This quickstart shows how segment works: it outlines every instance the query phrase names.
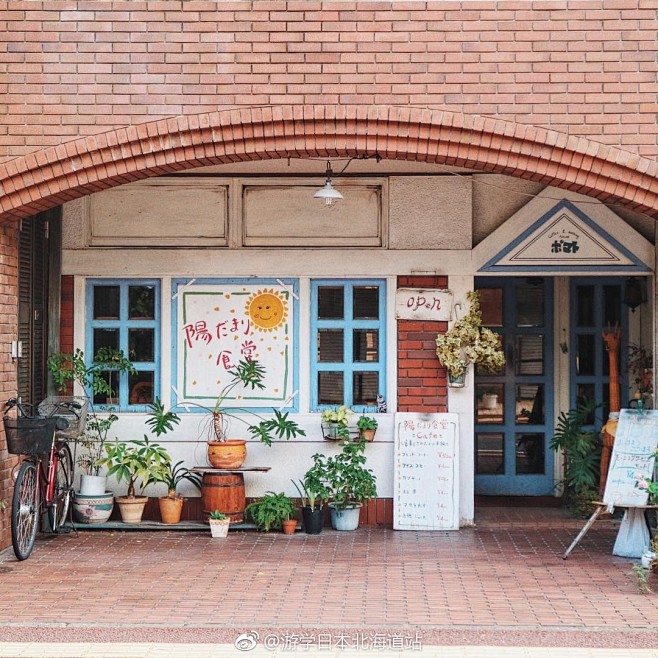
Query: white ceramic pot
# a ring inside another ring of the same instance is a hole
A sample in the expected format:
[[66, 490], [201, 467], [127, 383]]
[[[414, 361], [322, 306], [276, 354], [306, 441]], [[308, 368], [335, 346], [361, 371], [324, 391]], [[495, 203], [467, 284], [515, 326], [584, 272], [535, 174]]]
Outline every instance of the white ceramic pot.
[[498, 402], [498, 394], [484, 394], [482, 400], [482, 405], [484, 409], [491, 410], [495, 410], [497, 406]]
[[225, 538], [228, 536], [228, 532], [230, 523], [230, 519], [209, 519], [210, 528], [212, 538]]
[[332, 526], [334, 530], [343, 531], [349, 531], [356, 530], [359, 525], [360, 509], [362, 505], [360, 503], [350, 504], [343, 508], [336, 508], [333, 503], [329, 503], [328, 506], [330, 510]]
[[112, 492], [105, 492], [100, 495], [86, 495], [76, 492], [72, 502], [74, 519], [79, 523], [94, 524], [105, 523], [109, 518], [113, 509], [114, 497]]
[[106, 493], [107, 476], [91, 475], [81, 474], [80, 489], [80, 494], [83, 496], [102, 496]]
[[641, 557], [641, 566], [645, 569], [651, 568], [651, 564], [654, 559], [656, 559], [656, 553], [651, 551], [645, 551]]

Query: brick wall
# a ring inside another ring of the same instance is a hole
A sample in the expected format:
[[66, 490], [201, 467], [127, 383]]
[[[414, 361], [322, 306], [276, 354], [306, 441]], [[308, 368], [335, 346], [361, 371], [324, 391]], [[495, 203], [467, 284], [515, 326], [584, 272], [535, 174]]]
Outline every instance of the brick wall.
[[[17, 337], [17, 262], [18, 230], [16, 224], [7, 223], [0, 226], [0, 345], [5, 347], [0, 350], [0, 402], [4, 403], [7, 398], [16, 394], [16, 367], [10, 356], [9, 344]], [[18, 460], [14, 457], [7, 454], [4, 428], [0, 428], [0, 500], [5, 499], [9, 506], [13, 487], [10, 473]], [[0, 511], [0, 550], [10, 543], [10, 507], [5, 512]]]
[[[422, 411], [443, 412], [447, 411], [447, 384], [445, 368], [440, 365], [436, 352], [436, 335], [447, 330], [447, 322], [398, 320], [398, 411], [418, 412]], [[398, 288], [427, 288], [446, 289], [449, 283], [446, 276], [400, 276], [398, 280]]]
[[1, 112], [0, 161], [115, 127], [233, 107], [276, 105], [375, 105], [429, 107], [472, 115], [488, 116], [586, 137], [650, 157], [658, 154], [656, 38], [658, 34], [658, 0], [517, 0], [462, 2], [340, 2], [300, 1], [218, 2], [211, 0], [29, 2], [9, 0], [0, 15]]

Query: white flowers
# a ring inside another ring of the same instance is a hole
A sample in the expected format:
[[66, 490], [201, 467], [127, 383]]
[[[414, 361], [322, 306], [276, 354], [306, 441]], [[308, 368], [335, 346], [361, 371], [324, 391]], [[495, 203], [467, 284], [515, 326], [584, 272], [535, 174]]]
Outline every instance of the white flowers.
[[489, 371], [495, 371], [505, 364], [504, 352], [501, 348], [501, 337], [492, 331], [481, 326], [481, 314], [479, 302], [479, 292], [471, 291], [466, 295], [470, 305], [469, 313], [455, 322], [451, 328], [444, 334], [440, 334], [436, 340], [437, 347], [436, 352], [441, 363], [453, 377], [458, 377], [465, 372], [469, 364], [474, 363]]

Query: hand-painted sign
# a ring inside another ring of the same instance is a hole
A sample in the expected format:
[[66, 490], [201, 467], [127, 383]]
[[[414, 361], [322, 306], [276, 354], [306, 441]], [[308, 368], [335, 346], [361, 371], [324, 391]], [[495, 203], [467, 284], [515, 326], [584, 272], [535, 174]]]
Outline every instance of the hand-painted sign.
[[284, 403], [292, 394], [293, 362], [294, 290], [287, 282], [254, 282], [179, 283], [176, 299], [177, 391], [179, 404], [189, 402], [212, 407], [218, 394], [234, 378], [230, 373], [242, 359], [256, 360], [265, 372], [263, 389], [238, 386], [231, 390], [227, 398], [226, 405], [252, 408]]
[[449, 413], [396, 413], [395, 418], [394, 510], [394, 528], [401, 530], [442, 530], [459, 528], [459, 500], [458, 415]]
[[396, 291], [396, 319], [450, 321], [451, 316], [453, 296], [451, 291], [434, 289], [417, 289], [401, 288]]

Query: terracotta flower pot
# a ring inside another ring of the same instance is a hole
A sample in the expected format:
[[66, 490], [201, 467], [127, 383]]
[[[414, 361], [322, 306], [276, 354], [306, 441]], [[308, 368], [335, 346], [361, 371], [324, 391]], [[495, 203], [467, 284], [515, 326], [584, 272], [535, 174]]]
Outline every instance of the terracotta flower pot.
[[182, 496], [172, 497], [167, 496], [159, 498], [159, 506], [162, 522], [166, 524], [175, 524], [179, 522], [181, 518], [184, 500]]
[[213, 441], [208, 441], [208, 460], [212, 467], [228, 469], [241, 467], [246, 458], [247, 450], [245, 440], [228, 440], [223, 442]]
[[132, 498], [124, 497], [116, 497], [115, 500], [119, 507], [122, 519], [123, 522], [129, 524], [137, 524], [141, 522], [144, 509], [148, 501], [148, 497], [136, 497]]
[[291, 535], [295, 533], [297, 527], [297, 523], [296, 519], [290, 519], [282, 521], [282, 528], [283, 534]]

